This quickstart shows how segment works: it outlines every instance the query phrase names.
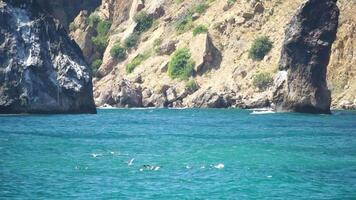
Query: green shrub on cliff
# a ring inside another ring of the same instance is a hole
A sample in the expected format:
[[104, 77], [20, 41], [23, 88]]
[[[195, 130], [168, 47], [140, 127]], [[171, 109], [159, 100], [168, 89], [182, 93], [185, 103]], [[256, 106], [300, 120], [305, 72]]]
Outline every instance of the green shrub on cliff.
[[89, 25], [89, 26], [94, 27], [101, 21], [100, 17], [95, 13], [93, 13], [88, 17], [87, 21]]
[[156, 52], [154, 53], [158, 53], [160, 50], [162, 43], [162, 39], [160, 38], [156, 39], [155, 39], [153, 43], [153, 50]]
[[269, 37], [264, 36], [256, 39], [254, 41], [249, 51], [249, 56], [251, 59], [259, 61], [263, 59], [267, 53], [269, 53], [273, 46], [273, 42], [271, 41], [270, 41]]
[[102, 54], [106, 48], [108, 44], [108, 34], [112, 24], [112, 22], [108, 20], [104, 21], [100, 21], [100, 18], [99, 21], [96, 25], [96, 36], [92, 37], [92, 41], [94, 45], [98, 48], [98, 51]]
[[193, 79], [192, 79], [188, 81], [185, 86], [186, 90], [190, 93], [193, 93], [199, 89], [199, 86], [197, 82]]
[[183, 14], [181, 17], [180, 16], [176, 22], [175, 27], [175, 28], [178, 34], [181, 34], [191, 29], [193, 25], [193, 21], [191, 13], [185, 13], [187, 14]]
[[111, 21], [107, 20], [103, 21], [100, 21], [97, 25], [96, 30], [98, 35], [103, 36], [107, 36], [111, 27], [112, 23]]
[[107, 38], [105, 37], [101, 37], [95, 36], [97, 37], [92, 37], [92, 41], [94, 45], [101, 54], [103, 53], [106, 48], [108, 44]]
[[177, 4], [180, 4], [184, 2], [184, 0], [175, 0], [173, 1]]
[[253, 85], [260, 90], [264, 91], [265, 90], [269, 87], [272, 86], [273, 82], [273, 78], [271, 74], [269, 73], [263, 72], [254, 76], [253, 81]]
[[151, 55], [151, 51], [147, 51], [141, 54], [138, 54], [131, 62], [126, 65], [126, 72], [128, 73], [132, 73], [136, 67], [140, 65], [143, 61], [147, 60]]
[[227, 0], [227, 5], [229, 6], [233, 6], [236, 2], [236, 0]]
[[102, 64], [102, 60], [98, 59], [96, 60], [94, 60], [91, 65], [93, 74], [93, 76], [97, 76], [98, 69], [99, 69]]
[[168, 65], [168, 75], [172, 78], [178, 78], [184, 80], [188, 79], [189, 77], [193, 75], [194, 70], [194, 66], [195, 64], [191, 57], [191, 53], [190, 55], [188, 48], [182, 48], [177, 50], [176, 50], [174, 54], [172, 56], [170, 61]]
[[122, 60], [126, 58], [126, 52], [125, 48], [123, 48], [120, 44], [116, 43], [118, 44], [114, 44], [110, 51], [111, 56], [114, 58], [119, 59], [117, 60]]
[[134, 20], [137, 24], [135, 28], [135, 31], [140, 33], [145, 31], [151, 28], [151, 27], [153, 23], [153, 17], [149, 15], [149, 14], [144, 11], [141, 11], [134, 16]]
[[140, 34], [137, 32], [132, 33], [129, 37], [127, 37], [124, 41], [124, 46], [128, 49], [132, 48], [136, 46], [140, 38]]
[[208, 28], [206, 26], [202, 25], [200, 25], [196, 26], [193, 30], [193, 36], [195, 36], [199, 34], [206, 33], [208, 32]]
[[200, 3], [195, 6], [193, 10], [195, 12], [201, 14], [205, 12], [209, 7], [208, 3], [204, 2], [202, 3]]

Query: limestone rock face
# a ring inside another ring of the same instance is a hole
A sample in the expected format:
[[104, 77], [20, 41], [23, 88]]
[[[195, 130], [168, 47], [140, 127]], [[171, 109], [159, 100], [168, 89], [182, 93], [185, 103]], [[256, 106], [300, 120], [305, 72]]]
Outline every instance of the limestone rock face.
[[210, 34], [200, 34], [195, 37], [192, 42], [190, 46], [190, 50], [192, 53], [192, 57], [195, 62], [195, 71], [199, 74], [201, 74], [205, 72], [211, 68], [217, 67], [220, 65], [222, 58], [221, 59], [221, 54], [214, 45], [209, 35]]
[[309, 0], [301, 6], [289, 24], [285, 34], [285, 40], [283, 46], [279, 66], [279, 70], [287, 72], [286, 81], [278, 81], [283, 85], [277, 85], [277, 89], [274, 93], [274, 102], [278, 111], [291, 111], [311, 113], [330, 113], [331, 95], [326, 83], [326, 78], [327, 68], [331, 51], [331, 47], [336, 38], [338, 24], [339, 10], [336, 4], [336, 0], [327, 0], [323, 1], [315, 0]]
[[93, 97], [92, 86], [91, 72], [85, 61], [79, 48], [68, 36], [64, 28], [56, 21], [42, 11], [38, 4], [31, 0], [23, 1], [10, 0], [0, 2], [0, 100], [0, 113], [96, 113]]
[[95, 32], [96, 32], [94, 28], [90, 26], [88, 26], [87, 19], [89, 17], [89, 13], [86, 11], [81, 11], [78, 16], [74, 19], [73, 24], [75, 28], [75, 30], [71, 30], [70, 36], [72, 37], [82, 50], [84, 57], [85, 58], [87, 62], [92, 63], [92, 62], [100, 57], [100, 54], [95, 47], [92, 42], [92, 37], [95, 36]]
[[[93, 11], [103, 20], [113, 21], [108, 36], [108, 44], [104, 53], [92, 44], [91, 37], [95, 35], [93, 28], [88, 28], [87, 17], [94, 12], [81, 12], [74, 21], [75, 28], [71, 33], [72, 38], [76, 41], [82, 50], [87, 62], [92, 63], [93, 60], [101, 59], [102, 63], [94, 81], [94, 93], [97, 106], [109, 105], [123, 107], [140, 106], [139, 99], [142, 93], [142, 107], [149, 107], [235, 107], [248, 108], [273, 106], [273, 99], [281, 105], [284, 101], [288, 102], [294, 95], [296, 102], [321, 106], [322, 100], [314, 100], [322, 98], [319, 91], [316, 96], [316, 88], [325, 83], [324, 79], [319, 83], [309, 86], [310, 80], [319, 81], [315, 74], [324, 74], [315, 72], [313, 61], [325, 60], [320, 57], [324, 51], [320, 46], [314, 48], [312, 44], [318, 44], [318, 29], [323, 30], [323, 26], [319, 26], [315, 19], [309, 20], [314, 16], [324, 16], [323, 5], [334, 5], [334, 2], [326, 1], [321, 2], [309, 1], [308, 5], [317, 4], [321, 6], [308, 6], [313, 9], [312, 13], [306, 9], [301, 14], [303, 21], [294, 25], [295, 33], [300, 28], [300, 37], [294, 36], [290, 43], [292, 51], [300, 54], [288, 53], [294, 61], [287, 61], [298, 67], [278, 70], [281, 51], [284, 44], [285, 29], [296, 11], [306, 0], [295, 0], [291, 1], [270, 0], [266, 1], [256, 0], [231, 2], [223, 1], [207, 1], [207, 7], [205, 12], [201, 13], [192, 12], [192, 26], [179, 34], [176, 29], [177, 23], [203, 1], [185, 0], [178, 3], [172, 0], [102, 0], [100, 6]], [[328, 87], [332, 92], [332, 108], [356, 108], [355, 59], [355, 42], [356, 21], [354, 11], [356, 7], [356, 1], [340, 0], [336, 3], [340, 9], [340, 21], [336, 40], [333, 44], [328, 72]], [[195, 72], [191, 78], [199, 85], [199, 89], [193, 93], [184, 93], [188, 81], [170, 78], [167, 72], [167, 67], [174, 51], [180, 48], [188, 48], [195, 62]], [[125, 59], [118, 61], [111, 56], [110, 51], [115, 43], [124, 44], [125, 39], [133, 33], [137, 25], [133, 17], [140, 11], [144, 11], [156, 20], [152, 27], [143, 33], [133, 48], [127, 49], [127, 55]], [[273, 47], [263, 60], [255, 61], [250, 58], [249, 53], [254, 40], [261, 36], [267, 36], [273, 43]], [[255, 82], [257, 75], [262, 73], [275, 78], [278, 91], [272, 99], [274, 89], [261, 90], [255, 86]], [[139, 54], [148, 56], [130, 74], [126, 70], [127, 64], [132, 62]], [[192, 35], [192, 29], [199, 25], [204, 25], [208, 30], [207, 34]], [[312, 46], [309, 51], [297, 51], [303, 44], [307, 47]], [[121, 87], [119, 83], [124, 80], [131, 82], [128, 86]], [[164, 91], [158, 90], [164, 85], [171, 89]], [[325, 26], [328, 30], [333, 22], [325, 22]], [[308, 25], [308, 21], [313, 21], [315, 26]], [[306, 89], [300, 92], [300, 84]], [[304, 71], [298, 66], [307, 66]], [[324, 41], [324, 36], [320, 36], [320, 41]], [[136, 77], [141, 77], [141, 81], [136, 81]], [[318, 55], [311, 58], [306, 55]], [[303, 56], [308, 59], [301, 61]], [[298, 94], [306, 92], [304, 96]], [[298, 101], [297, 96], [302, 96]], [[292, 108], [284, 110], [296, 110]]]
[[356, 1], [352, 1], [339, 0], [338, 5], [340, 10], [339, 29], [338, 27], [337, 39], [334, 43], [332, 49], [332, 53], [330, 58], [330, 62], [328, 68], [328, 86], [332, 93], [332, 107], [340, 109], [356, 109], [356, 56], [356, 15], [353, 13], [356, 9]]

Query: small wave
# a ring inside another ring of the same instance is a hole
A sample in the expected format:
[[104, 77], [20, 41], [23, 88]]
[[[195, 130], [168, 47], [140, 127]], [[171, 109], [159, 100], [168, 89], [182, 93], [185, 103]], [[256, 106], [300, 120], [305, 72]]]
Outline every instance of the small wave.
[[92, 153], [91, 156], [94, 158], [101, 157], [103, 155], [101, 154]]
[[161, 169], [161, 166], [155, 166], [147, 165], [143, 165], [143, 167], [138, 170], [141, 171], [141, 172], [146, 170], [149, 171], [157, 171]]
[[134, 108], [129, 108], [127, 109], [134, 110], [153, 110], [158, 109], [160, 108], [150, 107], [132, 107]]
[[214, 168], [218, 169], [222, 169], [226, 166], [225, 165], [221, 163], [216, 165], [215, 164]]
[[90, 168], [86, 167], [75, 166], [75, 170], [88, 170]]
[[259, 115], [268, 114], [272, 114], [277, 113], [271, 110], [266, 110], [264, 111], [254, 111], [250, 114], [253, 115]]
[[129, 162], [128, 160], [128, 166], [134, 165], [133, 164], [133, 163], [135, 159], [136, 158], [132, 158]]
[[171, 107], [167, 109], [171, 110], [185, 110], [190, 108], [188, 107]]

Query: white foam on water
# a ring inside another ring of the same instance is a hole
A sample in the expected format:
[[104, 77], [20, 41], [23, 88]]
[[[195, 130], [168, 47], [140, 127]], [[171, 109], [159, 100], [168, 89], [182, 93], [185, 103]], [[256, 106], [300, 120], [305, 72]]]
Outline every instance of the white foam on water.
[[268, 175], [267, 178], [272, 178], [272, 176], [270, 175]]
[[132, 158], [129, 162], [128, 160], [128, 166], [134, 165], [133, 164], [133, 163], [135, 159], [136, 158]]
[[132, 107], [134, 108], [129, 108], [127, 109], [134, 110], [155, 110], [160, 108], [150, 107]]
[[177, 107], [173, 108], [171, 107], [167, 109], [172, 110], [185, 110], [190, 108], [187, 107]]
[[191, 169], [191, 166], [188, 166], [187, 164], [186, 169]]
[[205, 166], [204, 165], [199, 168], [204, 169], [205, 169]]
[[225, 167], [224, 164], [221, 163], [216, 165], [215, 164], [214, 168], [219, 169], [223, 169]]
[[271, 110], [266, 110], [264, 111], [254, 111], [250, 114], [253, 115], [259, 115], [268, 114], [272, 114], [277, 113]]
[[143, 171], [156, 171], [160, 170], [161, 166], [154, 166], [148, 165], [144, 165], [143, 168], [141, 168], [138, 170], [142, 172]]
[[102, 154], [97, 154], [93, 153], [91, 154], [93, 158], [96, 158], [102, 156]]

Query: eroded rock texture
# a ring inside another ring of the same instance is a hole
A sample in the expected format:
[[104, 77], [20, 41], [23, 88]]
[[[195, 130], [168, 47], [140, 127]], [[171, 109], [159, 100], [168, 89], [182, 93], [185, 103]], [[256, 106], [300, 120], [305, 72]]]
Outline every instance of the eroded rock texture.
[[91, 72], [85, 61], [79, 48], [68, 36], [64, 28], [56, 21], [42, 11], [38, 4], [31, 0], [24, 0], [22, 1], [12, 0], [0, 1], [0, 113], [95, 113], [96, 111], [93, 99], [92, 90]]
[[331, 95], [327, 87], [326, 78], [327, 69], [332, 45], [335, 40], [338, 26], [339, 9], [336, 4], [336, 0], [310, 0], [303, 4], [292, 19], [287, 28], [279, 65], [280, 75], [277, 81], [277, 88], [274, 94], [274, 102], [278, 111], [292, 111], [310, 113], [330, 113]]
[[69, 25], [79, 13], [80, 11], [85, 10], [89, 12], [93, 11], [94, 9], [100, 5], [101, 1], [102, 0], [36, 0], [38, 4], [39, 5], [54, 17], [59, 20], [63, 26], [68, 27]]

